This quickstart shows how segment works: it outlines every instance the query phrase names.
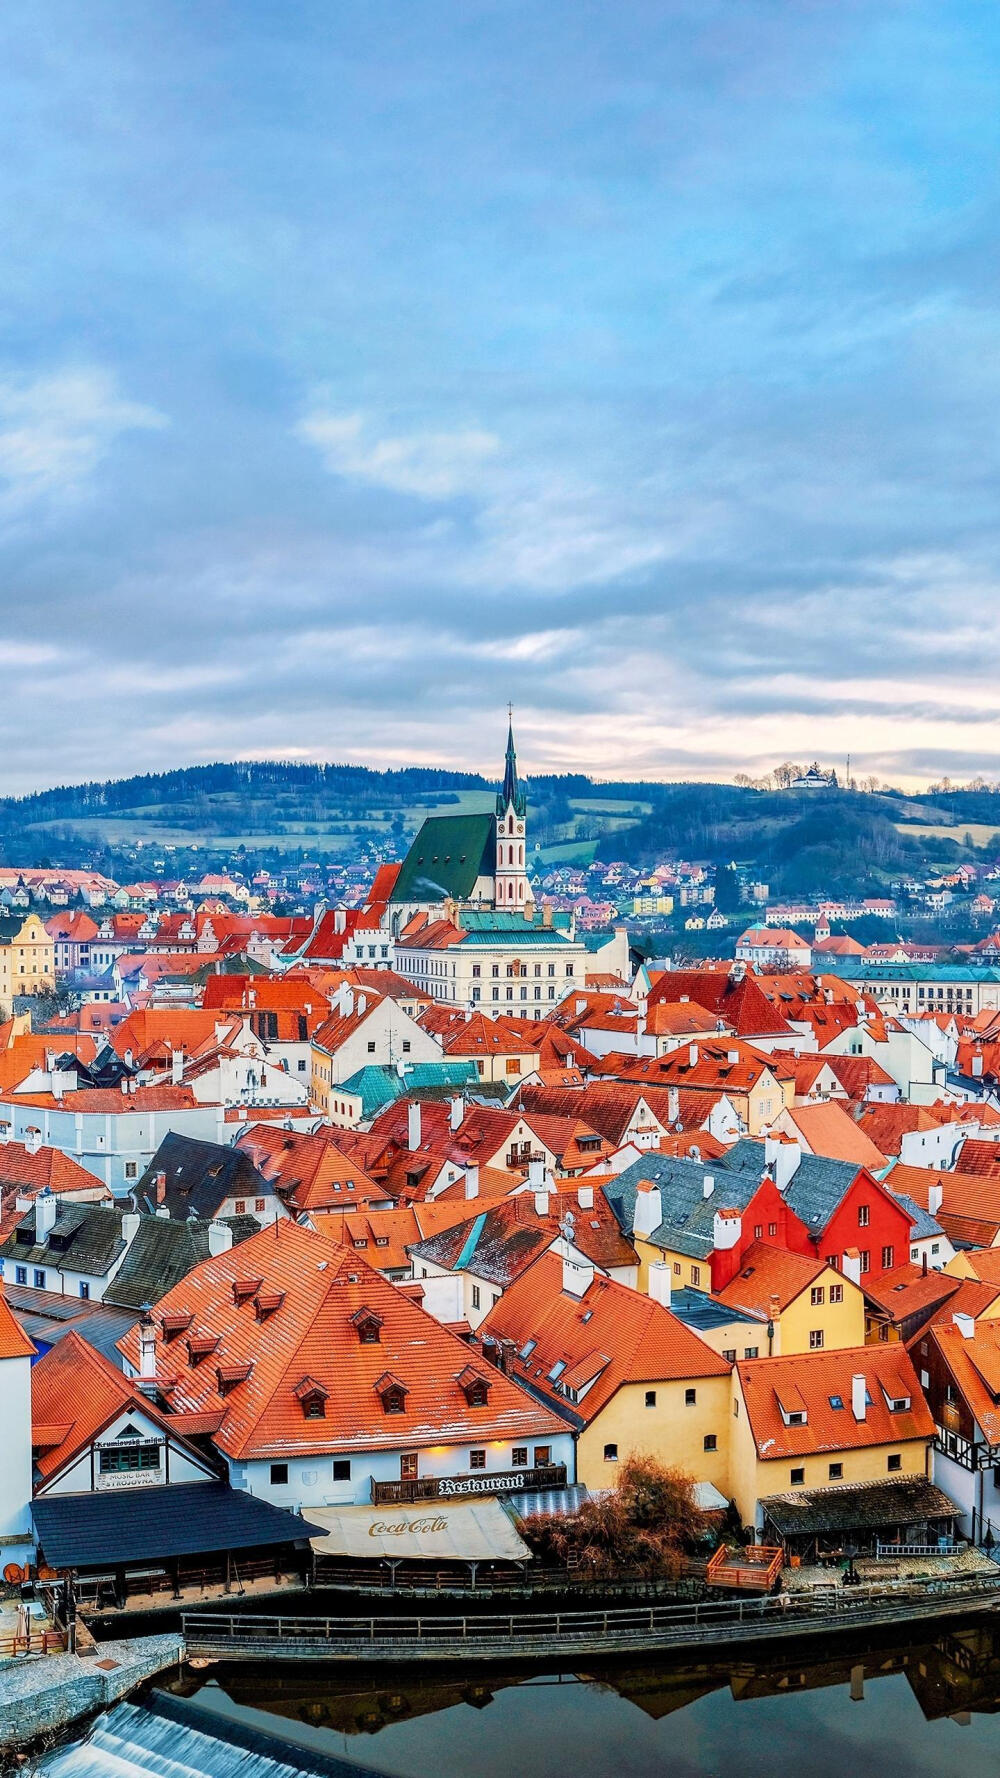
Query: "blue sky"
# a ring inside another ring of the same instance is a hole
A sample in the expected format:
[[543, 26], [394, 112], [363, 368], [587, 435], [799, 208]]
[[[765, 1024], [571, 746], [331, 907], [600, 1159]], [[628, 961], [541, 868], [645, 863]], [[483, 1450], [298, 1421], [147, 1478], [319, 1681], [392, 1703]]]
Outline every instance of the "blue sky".
[[527, 768], [718, 778], [815, 755], [904, 783], [1000, 772], [1000, 256], [1000, 13], [988, 0], [531, 0], [282, 0], [8, 1], [0, 16], [0, 736], [6, 789], [218, 758], [270, 755], [496, 767], [510, 697]]

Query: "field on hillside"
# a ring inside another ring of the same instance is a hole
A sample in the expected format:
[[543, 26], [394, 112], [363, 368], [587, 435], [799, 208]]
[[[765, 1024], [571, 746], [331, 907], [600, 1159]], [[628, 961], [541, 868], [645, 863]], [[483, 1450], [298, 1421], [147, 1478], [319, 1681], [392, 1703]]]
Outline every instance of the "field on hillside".
[[897, 831], [906, 836], [923, 839], [945, 839], [961, 845], [968, 834], [976, 848], [1000, 851], [1000, 831], [995, 826], [957, 821], [952, 826], [917, 823], [895, 823]]

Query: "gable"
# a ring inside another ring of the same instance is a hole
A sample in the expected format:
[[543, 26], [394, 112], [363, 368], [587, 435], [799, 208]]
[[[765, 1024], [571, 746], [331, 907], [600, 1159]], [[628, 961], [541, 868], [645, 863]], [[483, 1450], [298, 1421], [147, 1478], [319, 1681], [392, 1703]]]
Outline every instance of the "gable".
[[400, 869], [392, 894], [392, 903], [444, 901], [448, 899], [463, 900], [470, 898], [479, 876], [493, 876], [495, 868], [495, 829], [492, 814], [485, 813], [428, 817], [423, 823]]

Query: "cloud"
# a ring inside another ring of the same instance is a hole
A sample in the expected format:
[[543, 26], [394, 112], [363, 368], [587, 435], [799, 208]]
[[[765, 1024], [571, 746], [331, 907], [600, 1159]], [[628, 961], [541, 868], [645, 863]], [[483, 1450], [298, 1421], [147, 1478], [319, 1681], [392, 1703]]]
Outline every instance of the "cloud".
[[122, 433], [161, 428], [167, 424], [165, 417], [151, 408], [125, 399], [118, 393], [114, 378], [107, 371], [92, 367], [42, 375], [29, 382], [0, 381], [0, 511], [9, 516], [46, 497], [74, 495], [82, 489]]
[[482, 486], [481, 468], [498, 454], [501, 445], [496, 436], [486, 431], [468, 430], [450, 433], [424, 432], [365, 441], [366, 425], [362, 416], [312, 412], [298, 426], [300, 436], [318, 448], [328, 469], [335, 475], [355, 478], [386, 489], [431, 500], [444, 500]]

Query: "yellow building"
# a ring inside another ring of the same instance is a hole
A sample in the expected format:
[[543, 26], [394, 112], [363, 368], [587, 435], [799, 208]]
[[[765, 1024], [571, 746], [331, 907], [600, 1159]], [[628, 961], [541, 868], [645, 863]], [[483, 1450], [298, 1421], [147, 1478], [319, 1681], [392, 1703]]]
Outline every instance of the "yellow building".
[[508, 1374], [561, 1414], [576, 1431], [577, 1479], [592, 1489], [614, 1487], [618, 1465], [633, 1454], [650, 1455], [700, 1481], [709, 1482], [729, 1497], [730, 1364], [665, 1306], [609, 1278], [566, 1263], [550, 1250], [534, 1263], [503, 1294], [479, 1328], [480, 1338], [503, 1341]]
[[0, 918], [0, 1009], [4, 1018], [10, 1015], [14, 996], [28, 995], [55, 987], [55, 945], [38, 915], [33, 913]]
[[909, 1358], [898, 1345], [802, 1354], [738, 1364], [731, 1379], [730, 1490], [744, 1524], [761, 1530], [766, 1526], [768, 1498], [903, 1477], [927, 1477], [934, 1425]]
[[718, 1300], [731, 1309], [742, 1309], [758, 1316], [773, 1330], [769, 1338], [770, 1355], [781, 1356], [825, 1350], [839, 1350], [863, 1345], [866, 1337], [865, 1297], [860, 1285], [817, 1257], [810, 1258], [755, 1240], [743, 1255], [737, 1274], [718, 1294]]

